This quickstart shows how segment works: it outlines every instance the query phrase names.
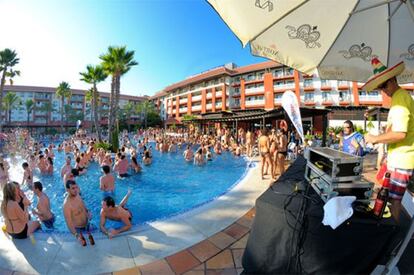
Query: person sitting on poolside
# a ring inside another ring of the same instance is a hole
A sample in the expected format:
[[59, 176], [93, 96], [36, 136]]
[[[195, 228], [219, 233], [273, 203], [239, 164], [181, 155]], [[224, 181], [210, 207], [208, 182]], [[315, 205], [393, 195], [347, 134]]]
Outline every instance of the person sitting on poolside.
[[193, 160], [193, 156], [194, 156], [193, 152], [191, 148], [191, 145], [187, 145], [187, 147], [183, 154], [185, 160], [188, 161], [188, 162]]
[[143, 164], [146, 165], [150, 165], [152, 163], [152, 159], [150, 155], [150, 153], [147, 149], [144, 153], [143, 160]]
[[[110, 196], [105, 197], [102, 202], [102, 207], [100, 217], [100, 227], [101, 231], [111, 239], [114, 236], [122, 232], [124, 232], [130, 229], [132, 225], [131, 224], [132, 214], [125, 206], [125, 205], [131, 194], [131, 191], [129, 190], [125, 197], [124, 197], [119, 205], [115, 205], [114, 199]], [[123, 222], [124, 226], [118, 229], [109, 229], [105, 228], [106, 219], [114, 220]]]
[[41, 182], [37, 181], [35, 182], [34, 183], [34, 192], [37, 197], [38, 197], [38, 201], [36, 209], [31, 210], [39, 219], [43, 225], [48, 228], [53, 228], [53, 225], [55, 221], [55, 217], [50, 208], [50, 201], [48, 197], [43, 191], [43, 186]]
[[64, 216], [67, 226], [69, 230], [81, 244], [83, 246], [87, 245], [86, 241], [82, 233], [85, 232], [87, 233], [91, 245], [95, 244], [93, 237], [90, 231], [90, 224], [91, 214], [86, 207], [85, 203], [79, 195], [79, 189], [75, 181], [71, 180], [66, 181], [66, 188], [68, 195], [64, 200], [63, 209]]
[[9, 182], [4, 186], [3, 191], [3, 200], [1, 204], [1, 212], [4, 218], [5, 223], [6, 227], [6, 231], [12, 238], [19, 239], [24, 239], [28, 237], [32, 237], [33, 232], [37, 230], [40, 226], [39, 222], [35, 221], [30, 221], [26, 211], [25, 210], [25, 206], [20, 198], [20, 191], [17, 187], [19, 183]]
[[118, 172], [118, 177], [123, 178], [124, 178], [129, 176], [128, 171], [129, 164], [124, 154], [120, 153], [117, 154], [118, 158], [113, 168], [114, 171]]
[[24, 162], [22, 165], [22, 167], [24, 171], [22, 182], [22, 185], [27, 184], [27, 185], [32, 191], [33, 187], [33, 173], [29, 166], [27, 162]]
[[104, 196], [112, 195], [114, 194], [115, 184], [115, 180], [114, 176], [110, 173], [110, 167], [106, 165], [104, 166], [102, 166], [102, 170], [104, 174], [104, 175], [100, 177], [100, 191], [101, 189], [104, 193]]

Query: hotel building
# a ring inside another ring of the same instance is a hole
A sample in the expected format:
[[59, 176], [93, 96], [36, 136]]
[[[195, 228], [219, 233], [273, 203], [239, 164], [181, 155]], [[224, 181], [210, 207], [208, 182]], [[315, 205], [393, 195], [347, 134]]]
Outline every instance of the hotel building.
[[[341, 123], [346, 119], [351, 119], [355, 121], [363, 121], [363, 115], [367, 108], [372, 106], [381, 107], [389, 107], [391, 101], [390, 97], [379, 91], [367, 92], [361, 89], [362, 83], [331, 80], [322, 80], [316, 75], [305, 75], [293, 69], [271, 61], [240, 67], [232, 63], [211, 69], [196, 75], [191, 76], [177, 83], [168, 86], [150, 98], [154, 103], [160, 112], [161, 117], [167, 125], [180, 123], [184, 115], [197, 115], [212, 112], [237, 110], [260, 109], [270, 110], [281, 106], [281, 99], [284, 92], [291, 89], [296, 95], [301, 107], [329, 108], [333, 110], [329, 116], [330, 126], [335, 126], [336, 121]], [[414, 84], [402, 86], [413, 94]], [[321, 122], [308, 122], [318, 129]]]
[[[61, 117], [60, 113], [61, 107], [61, 98], [56, 96], [56, 88], [47, 87], [19, 86], [15, 85], [11, 86], [6, 85], [4, 89], [3, 96], [10, 92], [16, 94], [20, 99], [19, 103], [11, 109], [10, 123], [4, 112], [1, 115], [4, 127], [29, 127], [33, 128], [46, 127], [59, 127], [61, 124]], [[70, 104], [72, 114], [75, 113], [82, 117], [85, 127], [89, 127], [92, 122], [92, 115], [91, 104], [86, 99], [85, 95], [86, 91], [77, 89], [71, 89], [71, 97], [65, 99], [65, 105]], [[109, 93], [99, 92], [100, 106], [100, 123], [103, 125], [107, 124], [108, 113], [109, 109]], [[144, 100], [149, 99], [146, 96], [142, 97], [123, 95], [121, 93], [119, 103], [120, 109], [129, 102], [135, 105]], [[25, 106], [25, 102], [30, 99], [34, 101], [34, 109], [28, 114]], [[140, 116], [132, 116], [128, 122], [132, 125], [140, 123]], [[74, 127], [77, 122], [72, 121], [63, 123], [65, 127]], [[51, 108], [44, 108], [49, 104]]]

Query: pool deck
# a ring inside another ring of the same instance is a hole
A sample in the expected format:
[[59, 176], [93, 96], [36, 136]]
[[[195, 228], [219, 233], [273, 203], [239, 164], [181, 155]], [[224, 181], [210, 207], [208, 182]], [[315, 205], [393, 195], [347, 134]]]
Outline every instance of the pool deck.
[[[0, 274], [11, 274], [13, 270], [20, 273], [61, 274], [87, 274], [108, 273], [121, 270], [130, 271], [135, 275], [140, 271], [148, 274], [154, 272], [158, 274], [171, 273], [184, 273], [179, 268], [182, 257], [192, 260], [194, 264], [199, 265], [208, 255], [213, 256], [229, 245], [234, 243], [248, 232], [252, 220], [247, 217], [252, 217], [251, 212], [257, 197], [265, 191], [270, 184], [270, 180], [260, 180], [260, 166], [257, 160], [253, 160], [255, 167], [251, 168], [243, 180], [226, 194], [209, 203], [181, 215], [162, 221], [153, 222], [134, 232], [118, 236], [111, 241], [101, 234], [95, 234], [96, 245], [83, 247], [70, 236], [35, 234], [37, 241], [34, 246], [29, 240], [11, 240], [0, 232]], [[160, 271], [157, 263], [167, 262], [164, 258], [169, 259], [170, 264]], [[200, 243], [206, 246], [205, 250], [199, 247]], [[193, 247], [193, 254], [187, 251]], [[217, 249], [217, 253], [208, 254]]]

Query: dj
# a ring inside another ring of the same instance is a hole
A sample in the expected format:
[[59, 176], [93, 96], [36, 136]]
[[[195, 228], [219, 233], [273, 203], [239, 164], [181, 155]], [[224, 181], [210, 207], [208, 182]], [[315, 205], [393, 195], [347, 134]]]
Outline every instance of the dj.
[[414, 161], [414, 101], [409, 92], [403, 89], [398, 85], [396, 77], [404, 71], [405, 67], [404, 63], [402, 62], [388, 69], [376, 58], [371, 60], [374, 68], [374, 74], [366, 83], [362, 88], [368, 91], [378, 89], [382, 91], [392, 98], [387, 123], [386, 133], [376, 136], [369, 134], [365, 134], [365, 141], [372, 144], [381, 143], [388, 144], [388, 152], [387, 163], [388, 169], [391, 173], [390, 199], [401, 200], [408, 184], [413, 177]]

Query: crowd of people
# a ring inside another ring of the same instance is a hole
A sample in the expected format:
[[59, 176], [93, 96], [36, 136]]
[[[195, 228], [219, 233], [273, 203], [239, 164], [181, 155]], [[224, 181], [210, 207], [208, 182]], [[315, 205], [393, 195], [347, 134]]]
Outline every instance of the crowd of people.
[[[153, 157], [152, 150], [157, 150], [161, 153], [176, 153], [183, 150], [183, 161], [190, 162], [194, 165], [204, 165], [226, 151], [230, 152], [235, 156], [253, 156], [257, 150], [257, 140], [265, 133], [260, 131], [250, 132], [240, 128], [237, 132], [233, 132], [229, 129], [218, 129], [207, 134], [203, 134], [195, 127], [187, 130], [168, 131], [161, 129], [140, 130], [132, 134], [125, 131], [120, 138], [121, 148], [114, 154], [98, 146], [98, 141], [92, 136], [87, 134], [82, 130], [73, 135], [55, 143], [44, 144], [35, 140], [26, 129], [16, 129], [8, 133], [8, 140], [4, 145], [3, 149], [8, 156], [9, 163], [6, 159], [0, 158], [0, 184], [3, 191], [3, 200], [1, 206], [1, 211], [5, 225], [3, 229], [5, 233], [16, 239], [32, 237], [34, 231], [42, 227], [47, 228], [54, 228], [55, 218], [48, 195], [43, 189], [43, 184], [35, 178], [35, 174], [48, 175], [53, 175], [60, 178], [66, 191], [63, 206], [63, 215], [68, 229], [82, 245], [87, 245], [87, 238], [93, 246], [94, 240], [92, 235], [91, 218], [91, 213], [81, 195], [80, 187], [77, 183], [77, 177], [87, 174], [90, 163], [96, 162], [102, 171], [102, 175], [99, 180], [99, 188], [102, 193], [102, 205], [99, 229], [110, 238], [131, 228], [132, 213], [125, 206], [132, 192], [126, 195], [119, 205], [115, 205], [116, 178], [123, 178], [142, 172], [142, 165], [151, 165]], [[276, 144], [280, 144], [277, 148], [280, 156], [284, 156], [282, 148], [286, 151], [286, 141], [280, 136], [270, 135], [271, 141], [270, 152], [276, 156], [274, 151]], [[17, 156], [20, 156], [21, 170], [20, 182], [10, 181], [9, 168], [17, 163]], [[106, 220], [117, 220], [123, 222], [123, 227], [116, 229], [109, 229], [105, 227]], [[65, 154], [65, 161], [62, 167], [54, 168], [55, 158], [56, 153]], [[23, 191], [23, 186], [32, 191], [38, 199], [35, 207]], [[273, 169], [272, 165], [268, 168]]]

